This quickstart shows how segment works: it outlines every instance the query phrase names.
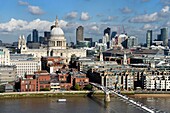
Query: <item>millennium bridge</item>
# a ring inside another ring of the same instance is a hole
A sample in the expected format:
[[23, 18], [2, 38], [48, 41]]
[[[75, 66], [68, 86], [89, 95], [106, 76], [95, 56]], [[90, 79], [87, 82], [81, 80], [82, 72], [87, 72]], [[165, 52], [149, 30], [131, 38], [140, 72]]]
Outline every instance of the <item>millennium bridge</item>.
[[105, 94], [104, 102], [105, 101], [106, 102], [110, 102], [111, 101], [110, 96], [110, 94], [113, 94], [119, 97], [121, 98], [119, 99], [122, 99], [129, 103], [130, 103], [144, 110], [145, 111], [149, 112], [150, 113], [155, 113], [160, 111], [158, 110], [152, 109], [148, 107], [145, 106], [147, 105], [144, 105], [141, 103], [135, 101], [126, 96], [123, 95], [115, 91], [109, 89], [99, 84], [95, 83], [91, 83], [93, 82], [89, 83], [93, 86], [98, 88], [102, 90]]

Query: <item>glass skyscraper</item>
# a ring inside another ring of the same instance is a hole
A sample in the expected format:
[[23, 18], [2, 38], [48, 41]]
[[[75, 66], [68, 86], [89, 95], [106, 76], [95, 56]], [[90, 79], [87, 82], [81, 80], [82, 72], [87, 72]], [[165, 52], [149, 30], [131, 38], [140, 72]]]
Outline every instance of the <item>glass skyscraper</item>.
[[149, 47], [152, 45], [152, 30], [147, 30], [146, 37], [146, 46]]
[[168, 36], [169, 38], [168, 32], [168, 28], [166, 27], [164, 28], [162, 28], [161, 31], [161, 40], [163, 41], [163, 45], [166, 46], [168, 46]]
[[34, 28], [32, 34], [33, 32], [33, 41], [34, 43], [38, 43], [38, 31], [35, 29]]
[[84, 28], [81, 26], [79, 26], [76, 30], [76, 40], [77, 44], [79, 41], [83, 41], [84, 39], [83, 35], [84, 33]]

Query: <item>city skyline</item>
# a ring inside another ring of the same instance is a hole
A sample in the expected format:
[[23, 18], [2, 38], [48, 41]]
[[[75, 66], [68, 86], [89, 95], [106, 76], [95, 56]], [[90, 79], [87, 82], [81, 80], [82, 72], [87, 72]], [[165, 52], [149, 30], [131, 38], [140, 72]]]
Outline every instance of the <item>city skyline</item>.
[[0, 4], [4, 4], [0, 8], [0, 39], [4, 42], [10, 42], [17, 41], [19, 35], [24, 34], [26, 38], [29, 33], [31, 33], [33, 29], [37, 29], [42, 37], [44, 31], [50, 31], [50, 26], [54, 24], [55, 18], [57, 15], [59, 19], [59, 24], [64, 31], [68, 42], [69, 42], [70, 36], [75, 43], [76, 37], [76, 28], [81, 25], [84, 27], [84, 37], [92, 37], [95, 41], [103, 37], [103, 30], [110, 26], [111, 31], [117, 31], [121, 33], [124, 26], [125, 31], [130, 35], [133, 35], [139, 38], [139, 42], [146, 38], [146, 31], [151, 28], [154, 32], [153, 39], [155, 39], [157, 34], [160, 34], [160, 29], [163, 27], [170, 27], [170, 22], [168, 19], [170, 13], [169, 8], [170, 4], [170, 0], [121, 0], [117, 1], [109, 0], [107, 2], [103, 0], [99, 2], [96, 0], [83, 0], [79, 1], [69, 0], [61, 0], [57, 1], [51, 0], [52, 1], [28, 0], [7, 0], [5, 1], [0, 1]]

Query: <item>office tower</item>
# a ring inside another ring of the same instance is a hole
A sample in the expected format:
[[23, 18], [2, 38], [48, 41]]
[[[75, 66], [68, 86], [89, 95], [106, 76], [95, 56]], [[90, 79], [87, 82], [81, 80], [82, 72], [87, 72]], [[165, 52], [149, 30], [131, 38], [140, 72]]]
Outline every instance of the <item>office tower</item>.
[[110, 40], [110, 36], [111, 28], [107, 27], [104, 31], [104, 35], [105, 37], [107, 33], [108, 36], [106, 40], [108, 43]]
[[163, 45], [166, 46], [168, 46], [168, 36], [169, 38], [168, 33], [168, 28], [166, 27], [167, 28], [162, 28], [161, 31], [161, 40], [163, 41]]
[[84, 38], [85, 41], [89, 41], [90, 43], [90, 47], [92, 47], [92, 45], [93, 39], [91, 38]]
[[162, 41], [161, 38], [161, 34], [158, 34], [157, 37], [157, 41]]
[[113, 31], [111, 35], [111, 39], [115, 37], [117, 33], [116, 31]]
[[131, 48], [138, 45], [138, 41], [137, 37], [133, 36], [130, 36], [128, 39], [127, 43], [127, 47], [130, 48]]
[[0, 46], [2, 46], [2, 40], [0, 40]]
[[50, 37], [50, 32], [49, 31], [45, 31], [44, 33], [44, 37]]
[[32, 41], [32, 38], [30, 33], [27, 37], [27, 43]]
[[111, 28], [107, 27], [104, 31], [104, 35], [107, 33], [109, 36], [110, 37]]
[[39, 43], [43, 44], [45, 41], [45, 37], [40, 36], [39, 39]]
[[101, 43], [103, 42], [103, 39], [99, 39], [98, 42]]
[[149, 47], [152, 45], [152, 30], [147, 30], [146, 37], [146, 46]]
[[76, 40], [77, 44], [79, 41], [83, 41], [84, 39], [83, 40], [84, 28], [81, 26], [79, 26], [76, 30]]
[[32, 34], [33, 32], [33, 41], [34, 43], [38, 43], [38, 31], [35, 29], [34, 28]]

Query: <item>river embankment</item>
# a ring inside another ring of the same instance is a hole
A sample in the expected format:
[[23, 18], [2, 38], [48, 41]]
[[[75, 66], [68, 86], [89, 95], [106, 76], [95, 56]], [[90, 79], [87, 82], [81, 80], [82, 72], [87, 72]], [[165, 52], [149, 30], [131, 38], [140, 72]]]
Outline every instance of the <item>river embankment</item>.
[[[97, 91], [47, 91], [31, 92], [14, 92], [0, 93], [0, 99], [5, 98], [31, 98], [36, 97], [34, 98], [39, 97], [65, 97], [78, 96], [82, 97], [91, 95], [96, 96], [103, 96], [105, 95], [103, 91], [99, 90]], [[120, 93], [124, 95], [126, 95], [132, 97], [144, 97], [142, 98], [149, 97], [170, 97], [170, 91], [121, 91]], [[113, 96], [115, 95], [111, 95], [109, 96]]]
[[71, 96], [69, 97], [74, 96], [88, 96], [90, 93], [90, 95], [99, 96], [103, 96], [104, 94], [104, 92], [102, 91], [94, 91], [96, 92], [90, 91], [41, 91], [37, 92], [14, 92], [4, 93], [0, 93], [0, 98], [26, 98], [41, 97], [58, 97]]
[[142, 97], [140, 98], [144, 97], [142, 98], [151, 97], [159, 97], [157, 98], [166, 97], [170, 97], [170, 91], [146, 91], [142, 90], [144, 91], [134, 91], [134, 94], [128, 96], [137, 97]]

